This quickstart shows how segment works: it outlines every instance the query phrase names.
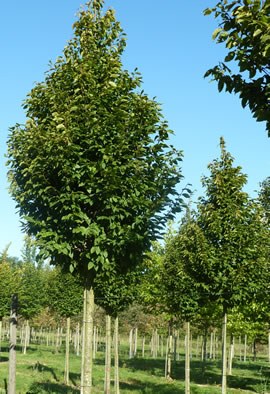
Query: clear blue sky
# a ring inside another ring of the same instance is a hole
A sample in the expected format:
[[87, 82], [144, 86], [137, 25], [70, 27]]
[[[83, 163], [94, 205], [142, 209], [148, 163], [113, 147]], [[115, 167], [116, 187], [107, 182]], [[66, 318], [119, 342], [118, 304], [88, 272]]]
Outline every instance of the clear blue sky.
[[[184, 151], [184, 159], [182, 167], [184, 178], [182, 186], [187, 182], [192, 184], [198, 195], [202, 194], [200, 179], [203, 174], [207, 174], [207, 164], [219, 155], [219, 136], [224, 136], [228, 149], [247, 175], [249, 180], [246, 190], [253, 195], [260, 182], [269, 175], [270, 155], [270, 141], [267, 137], [264, 124], [256, 123], [248, 109], [243, 110], [237, 97], [227, 94], [218, 92], [215, 84], [203, 79], [204, 72], [223, 58], [224, 48], [212, 42], [211, 35], [216, 26], [216, 21], [211, 17], [204, 17], [202, 13], [203, 9], [216, 3], [212, 0], [167, 0], [107, 0], [106, 5], [113, 7], [127, 35], [128, 45], [123, 59], [124, 67], [131, 70], [138, 67], [143, 76], [145, 92], [151, 97], [155, 96], [162, 105], [164, 115], [175, 134], [171, 141], [176, 147]], [[25, 120], [21, 104], [27, 93], [34, 85], [35, 81], [42, 81], [50, 59], [54, 61], [72, 35], [72, 24], [76, 18], [76, 13], [82, 3], [80, 0], [48, 0], [44, 1], [28, 0], [14, 0], [10, 2], [2, 2], [1, 7], [0, 39], [1, 57], [0, 67], [1, 89], [0, 144], [1, 169], [0, 174], [0, 216], [1, 220], [0, 233], [0, 251], [11, 241], [10, 254], [20, 258], [23, 235], [20, 231], [19, 217], [15, 213], [15, 205], [7, 191], [8, 185], [6, 178], [5, 158], [6, 142], [9, 127]]]

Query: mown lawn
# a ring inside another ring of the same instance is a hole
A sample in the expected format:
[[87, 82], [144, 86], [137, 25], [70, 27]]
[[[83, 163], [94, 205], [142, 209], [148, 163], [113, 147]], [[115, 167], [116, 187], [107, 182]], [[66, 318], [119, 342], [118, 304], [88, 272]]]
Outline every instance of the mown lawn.
[[[75, 394], [79, 393], [80, 375], [80, 357], [71, 353], [70, 362], [70, 387], [63, 385], [64, 367], [64, 350], [56, 354], [52, 347], [42, 345], [31, 345], [24, 356], [18, 346], [17, 357], [16, 394], [59, 393]], [[172, 379], [168, 380], [164, 378], [164, 359], [140, 358], [128, 359], [126, 351], [120, 356], [120, 391], [124, 394], [184, 394], [184, 364], [183, 355], [173, 364]], [[233, 375], [228, 377], [228, 394], [255, 393], [265, 394], [270, 392], [270, 373], [268, 363], [262, 360], [255, 362], [234, 362]], [[191, 394], [216, 394], [221, 392], [220, 383], [220, 366], [218, 362], [208, 361], [203, 368], [202, 361], [191, 359]], [[99, 352], [94, 362], [93, 381], [93, 393], [102, 393], [104, 380], [104, 354]], [[7, 346], [2, 348], [0, 356], [0, 393], [6, 393], [8, 374], [8, 351]], [[113, 392], [113, 380], [112, 382], [112, 394]], [[112, 378], [114, 372], [112, 367]]]

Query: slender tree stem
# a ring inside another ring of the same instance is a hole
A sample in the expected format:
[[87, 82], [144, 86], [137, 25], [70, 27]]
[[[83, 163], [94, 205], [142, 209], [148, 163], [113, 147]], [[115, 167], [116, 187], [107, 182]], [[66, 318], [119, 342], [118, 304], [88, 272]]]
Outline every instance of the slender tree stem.
[[187, 321], [186, 324], [186, 332], [185, 351], [185, 394], [190, 394], [190, 322]]
[[67, 386], [69, 383], [69, 351], [70, 345], [69, 347], [70, 333], [70, 317], [67, 317], [66, 322], [66, 344], [65, 361], [65, 368], [64, 381]]
[[93, 328], [93, 323], [94, 301], [94, 295], [93, 288], [86, 285], [85, 290], [85, 297], [84, 302], [85, 304], [83, 328], [83, 339], [82, 360], [82, 364], [81, 369], [82, 373], [81, 386], [81, 394], [91, 394], [92, 390], [92, 365], [93, 361], [92, 357], [93, 349], [92, 351]]
[[227, 390], [227, 346], [226, 348], [227, 343], [226, 339], [227, 335], [227, 314], [228, 313], [224, 312], [223, 319], [222, 342], [222, 394], [226, 394]]
[[114, 384], [115, 388], [115, 394], [120, 394], [119, 381], [119, 339], [119, 324], [118, 315], [115, 319], [114, 336], [114, 343], [115, 361], [115, 380]]

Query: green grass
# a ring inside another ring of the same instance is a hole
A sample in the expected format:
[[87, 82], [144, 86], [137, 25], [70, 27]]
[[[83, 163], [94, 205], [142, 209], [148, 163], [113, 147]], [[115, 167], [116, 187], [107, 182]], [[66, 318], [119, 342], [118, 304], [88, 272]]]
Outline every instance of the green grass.
[[[37, 394], [54, 393], [79, 394], [80, 374], [80, 357], [71, 353], [70, 362], [70, 387], [63, 385], [64, 367], [64, 352], [55, 353], [52, 347], [47, 347], [43, 345], [31, 345], [26, 355], [21, 354], [20, 347], [17, 352], [16, 394]], [[180, 360], [173, 364], [172, 379], [168, 380], [164, 378], [164, 359], [140, 358], [128, 359], [126, 349], [122, 349], [120, 357], [120, 388], [121, 394], [184, 394], [184, 364], [183, 355], [180, 355]], [[268, 363], [263, 360], [256, 362], [234, 362], [233, 375], [228, 377], [228, 394], [253, 393], [265, 394], [270, 392], [270, 373]], [[191, 394], [217, 394], [221, 392], [220, 383], [220, 363], [208, 360], [204, 369], [201, 360], [191, 359]], [[94, 363], [93, 380], [93, 393], [102, 393], [104, 380], [104, 354], [99, 352]], [[8, 356], [7, 347], [2, 349], [0, 357], [0, 394], [5, 394], [8, 376]], [[112, 377], [114, 372], [112, 367]]]

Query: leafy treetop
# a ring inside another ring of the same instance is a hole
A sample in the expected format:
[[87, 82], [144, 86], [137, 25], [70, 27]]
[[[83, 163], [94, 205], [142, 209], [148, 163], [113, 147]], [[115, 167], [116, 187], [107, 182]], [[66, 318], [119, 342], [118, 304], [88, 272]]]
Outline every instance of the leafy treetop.
[[122, 68], [121, 59], [126, 43], [124, 34], [111, 8], [103, 14], [103, 0], [90, 1], [80, 12], [78, 19], [74, 24], [74, 35], [65, 48], [62, 55], [52, 65], [43, 82], [37, 84], [29, 93], [24, 104], [28, 120], [23, 126], [18, 124], [11, 128], [8, 144], [8, 161], [12, 195], [16, 201], [27, 233], [35, 238], [42, 258], [51, 258], [52, 263], [79, 273], [91, 281], [99, 270], [106, 271], [118, 265], [118, 270], [128, 270], [127, 261], [134, 266], [141, 258], [143, 251], [149, 248], [151, 239], [157, 237], [166, 223], [180, 207], [181, 202], [175, 187], [182, 177], [179, 167], [183, 155], [168, 144], [170, 131], [157, 102], [139, 90], [142, 76], [135, 70], [132, 74]]
[[251, 299], [257, 291], [261, 291], [263, 274], [266, 260], [265, 249], [261, 241], [265, 236], [265, 227], [262, 220], [262, 214], [259, 206], [249, 198], [248, 194], [242, 190], [247, 178], [241, 171], [241, 167], [233, 165], [233, 157], [226, 151], [223, 137], [220, 141], [221, 151], [220, 159], [213, 161], [209, 166], [211, 176], [203, 178], [203, 185], [206, 190], [206, 196], [201, 199], [198, 205], [198, 215], [197, 222], [208, 244], [208, 250], [212, 258], [205, 264], [196, 267], [196, 275], [207, 284], [209, 293], [212, 298], [216, 298], [225, 309], [238, 305]]

